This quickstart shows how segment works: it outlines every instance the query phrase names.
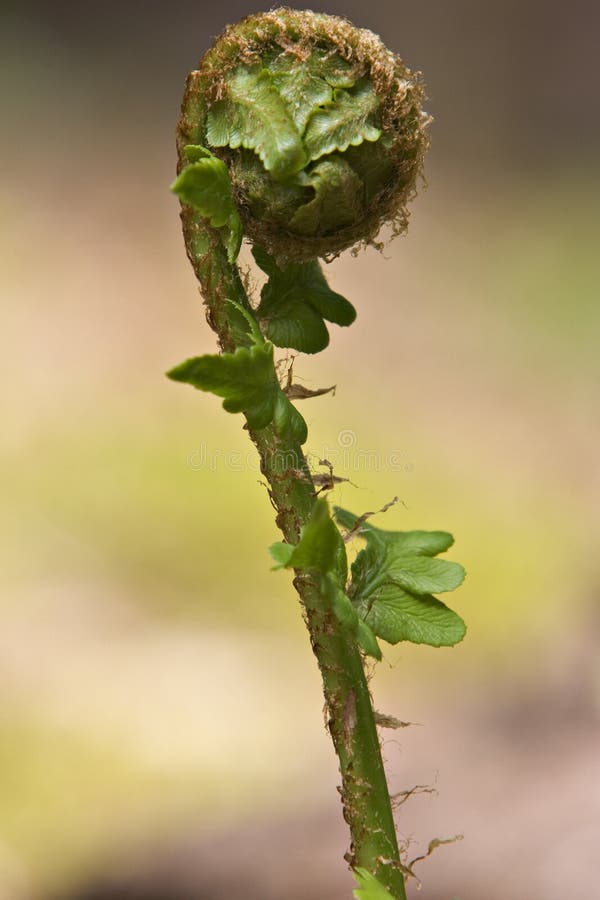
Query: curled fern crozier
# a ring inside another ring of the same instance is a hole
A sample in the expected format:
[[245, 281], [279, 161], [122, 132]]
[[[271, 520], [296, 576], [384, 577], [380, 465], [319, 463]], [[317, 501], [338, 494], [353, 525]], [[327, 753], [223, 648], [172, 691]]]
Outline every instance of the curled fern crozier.
[[225, 163], [231, 182], [232, 195], [246, 237], [278, 259], [293, 261], [332, 257], [349, 247], [375, 243], [381, 227], [387, 223], [397, 235], [407, 228], [407, 204], [414, 194], [428, 142], [427, 132], [428, 116], [423, 111], [424, 90], [419, 73], [413, 73], [372, 32], [358, 28], [338, 17], [283, 8], [249, 17], [225, 30], [189, 77], [178, 130], [179, 171], [191, 163], [190, 147], [202, 147]]

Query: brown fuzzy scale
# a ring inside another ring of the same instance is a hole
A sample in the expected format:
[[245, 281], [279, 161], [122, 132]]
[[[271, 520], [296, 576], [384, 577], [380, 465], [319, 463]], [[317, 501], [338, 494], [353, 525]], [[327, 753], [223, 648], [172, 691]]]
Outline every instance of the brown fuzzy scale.
[[[430, 119], [421, 107], [426, 96], [420, 74], [411, 72], [397, 55], [388, 50], [377, 35], [367, 29], [359, 29], [343, 18], [280, 7], [269, 12], [250, 16], [227, 28], [201, 60], [198, 70], [189, 75], [182, 106], [182, 114], [178, 127], [179, 168], [187, 163], [182, 157], [183, 147], [189, 143], [206, 143], [205, 132], [206, 114], [211, 104], [224, 96], [228, 75], [241, 64], [251, 66], [261, 62], [265, 55], [274, 51], [290, 51], [299, 58], [307, 57], [316, 47], [330, 49], [352, 65], [358, 73], [369, 78], [380, 100], [382, 131], [391, 142], [388, 152], [393, 166], [393, 175], [386, 186], [371, 201], [360, 219], [348, 226], [326, 235], [303, 236], [252, 216], [238, 190], [235, 193], [246, 236], [279, 259], [299, 261], [320, 257], [330, 260], [346, 249], [370, 245], [381, 247], [375, 238], [386, 223], [395, 237], [405, 231], [408, 223], [407, 203], [415, 196], [417, 180], [422, 173], [424, 155], [429, 145], [427, 129]], [[215, 152], [227, 159], [227, 149]]]

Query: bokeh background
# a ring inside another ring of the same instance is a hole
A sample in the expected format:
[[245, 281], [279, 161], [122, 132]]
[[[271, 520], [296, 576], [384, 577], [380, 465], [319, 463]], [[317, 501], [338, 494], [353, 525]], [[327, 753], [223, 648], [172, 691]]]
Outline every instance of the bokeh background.
[[[222, 1], [2, 3], [3, 164], [0, 179], [2, 232], [2, 599], [0, 607], [0, 897], [4, 900], [108, 898], [349, 898], [352, 884], [341, 859], [347, 843], [335, 787], [339, 776], [324, 727], [319, 679], [288, 576], [270, 571], [266, 546], [277, 537], [269, 504], [240, 420], [222, 413], [218, 400], [165, 380], [166, 368], [215, 346], [181, 242], [177, 203], [167, 190], [175, 169], [174, 131], [185, 75], [222, 27], [261, 5]], [[397, 494], [403, 502], [386, 514], [386, 527], [449, 528], [458, 538], [451, 555], [466, 565], [469, 579], [452, 600], [469, 624], [467, 640], [455, 650], [390, 647], [372, 682], [377, 707], [417, 725], [385, 735], [384, 750], [394, 790], [431, 787], [398, 808], [398, 829], [413, 858], [435, 837], [465, 836], [419, 866], [424, 900], [590, 900], [597, 877], [599, 822], [600, 609], [598, 419], [600, 245], [597, 92], [599, 5], [525, 0], [399, 3], [332, 0], [312, 8], [342, 14], [375, 31], [426, 78], [434, 122], [427, 185], [413, 205], [410, 232], [384, 252], [342, 257], [327, 270], [332, 284], [354, 302], [360, 315], [352, 330], [334, 329], [330, 348], [318, 358], [297, 358], [294, 372], [309, 387], [338, 384], [336, 395], [305, 402], [313, 461], [326, 455], [349, 481], [335, 489], [333, 501], [359, 512], [379, 507]]]

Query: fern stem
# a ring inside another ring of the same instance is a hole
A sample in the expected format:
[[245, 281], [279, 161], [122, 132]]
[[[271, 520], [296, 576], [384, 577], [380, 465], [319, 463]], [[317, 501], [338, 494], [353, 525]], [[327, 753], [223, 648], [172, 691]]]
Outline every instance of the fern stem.
[[[352, 867], [362, 866], [376, 876], [396, 900], [407, 900], [392, 810], [370, 695], [358, 645], [342, 629], [310, 573], [297, 571], [294, 583], [302, 604], [312, 646], [322, 677], [329, 729], [338, 758], [342, 781], [341, 792], [344, 814], [351, 836], [351, 848], [346, 858]], [[222, 350], [230, 352], [251, 343], [246, 329], [230, 299], [249, 309], [249, 303], [237, 267], [229, 264], [220, 238], [190, 206], [181, 211], [187, 252], [201, 286], [210, 326], [215, 332]], [[298, 543], [301, 527], [307, 523], [314, 505], [315, 489], [300, 444], [285, 441], [270, 427], [249, 433], [260, 455], [262, 473], [268, 482], [271, 499], [277, 512], [276, 521], [285, 539], [291, 543]]]

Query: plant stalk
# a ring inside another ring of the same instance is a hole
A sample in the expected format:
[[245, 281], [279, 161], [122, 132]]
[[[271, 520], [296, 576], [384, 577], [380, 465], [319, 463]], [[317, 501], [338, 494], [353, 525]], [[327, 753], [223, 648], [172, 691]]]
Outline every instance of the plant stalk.
[[[301, 601], [311, 643], [322, 677], [329, 729], [338, 758], [342, 781], [340, 790], [344, 816], [351, 833], [351, 847], [345, 858], [352, 867], [364, 867], [380, 880], [396, 900], [407, 900], [392, 810], [370, 695], [360, 652], [355, 640], [343, 629], [320, 592], [318, 582], [311, 573], [296, 571], [294, 584]], [[242, 346], [250, 346], [250, 337], [238, 311], [228, 300], [251, 309], [237, 266], [229, 264], [219, 235], [187, 206], [182, 212], [183, 231], [188, 255], [200, 284], [207, 311], [207, 320], [217, 336], [222, 351], [231, 352]], [[283, 441], [272, 426], [249, 433], [260, 455], [261, 470], [268, 483], [271, 500], [277, 512], [276, 521], [286, 541], [297, 544], [301, 529], [309, 520], [315, 500], [315, 488], [300, 444]]]

